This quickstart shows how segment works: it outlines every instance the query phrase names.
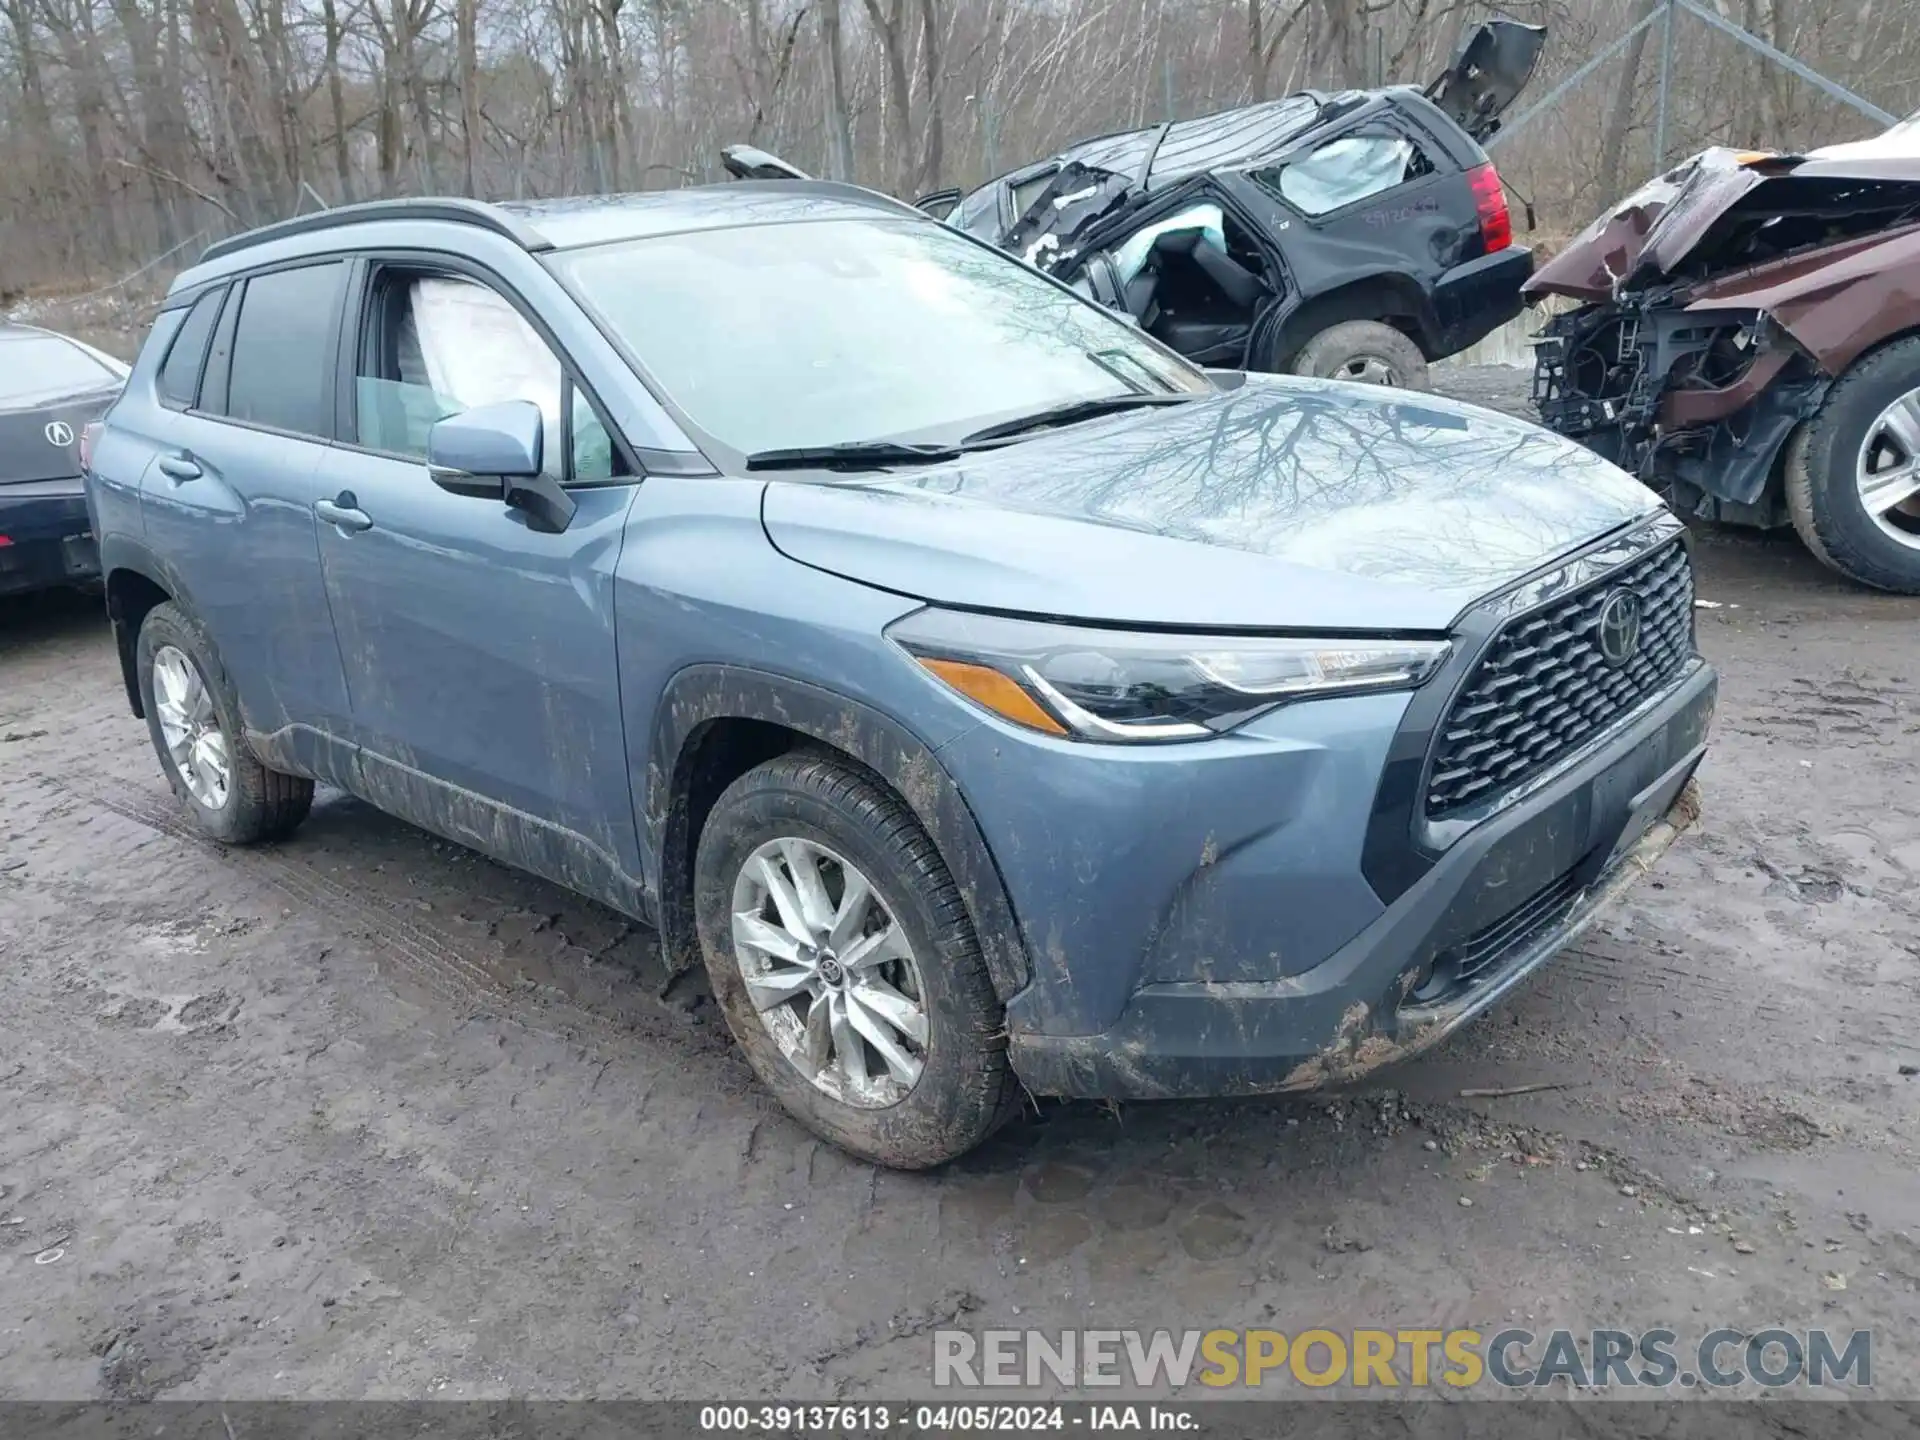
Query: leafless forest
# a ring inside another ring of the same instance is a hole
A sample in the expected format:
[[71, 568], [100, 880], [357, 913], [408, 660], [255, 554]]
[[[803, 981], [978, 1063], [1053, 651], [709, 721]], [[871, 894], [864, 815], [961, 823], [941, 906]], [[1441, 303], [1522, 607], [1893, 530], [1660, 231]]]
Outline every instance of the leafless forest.
[[[1460, 0], [0, 0], [0, 295], [105, 284], [172, 252], [185, 261], [209, 238], [317, 205], [395, 194], [452, 191], [499, 198], [673, 186], [717, 178], [720, 146], [749, 140], [812, 170], [907, 194], [980, 180], [1082, 134], [1199, 113], [1300, 87], [1427, 79], [1483, 7]], [[1564, 233], [1654, 167], [1655, 77], [1665, 36], [1658, 22], [1498, 151], [1502, 172], [1548, 234]], [[1873, 123], [1683, 13], [1673, 24], [1669, 158], [1709, 143], [1807, 145], [1872, 133]], [[1883, 0], [1714, 0], [1719, 13], [1897, 115], [1920, 107], [1920, 11]], [[1505, 12], [1550, 25], [1551, 41], [1524, 108], [1655, 7], [1657, 0], [1515, 0]]]

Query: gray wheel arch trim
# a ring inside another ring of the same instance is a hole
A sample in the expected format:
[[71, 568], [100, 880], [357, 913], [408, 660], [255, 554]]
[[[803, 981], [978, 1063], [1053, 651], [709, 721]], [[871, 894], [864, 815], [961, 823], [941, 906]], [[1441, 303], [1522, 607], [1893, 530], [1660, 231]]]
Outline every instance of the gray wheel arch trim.
[[1028, 984], [1030, 970], [1013, 911], [990, 850], [960, 790], [931, 749], [898, 722], [867, 705], [803, 681], [741, 667], [704, 663], [683, 669], [668, 683], [654, 712], [641, 820], [648, 837], [663, 957], [671, 970], [689, 968], [700, 961], [690, 905], [691, 846], [685, 800], [693, 754], [689, 742], [710, 722], [733, 719], [771, 723], [809, 737], [847, 755], [879, 776], [901, 796], [939, 849], [965, 901], [998, 997], [1004, 1002]]

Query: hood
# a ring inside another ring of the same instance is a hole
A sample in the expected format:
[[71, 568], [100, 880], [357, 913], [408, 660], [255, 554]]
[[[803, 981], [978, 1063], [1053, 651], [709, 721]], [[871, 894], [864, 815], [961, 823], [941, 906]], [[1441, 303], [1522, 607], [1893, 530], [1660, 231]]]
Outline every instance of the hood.
[[1529, 82], [1546, 39], [1546, 28], [1498, 18], [1473, 26], [1463, 35], [1452, 62], [1424, 91], [1426, 97], [1478, 141], [1488, 140], [1499, 128], [1500, 118]]
[[1879, 135], [1865, 140], [1822, 147], [1809, 152], [1809, 158], [1828, 160], [1846, 160], [1892, 158], [1920, 158], [1920, 111], [1897, 123]]
[[772, 543], [791, 559], [880, 588], [935, 603], [1080, 620], [1195, 629], [1445, 630], [1468, 604], [1660, 505], [1647, 489], [1586, 449], [1528, 423], [1429, 396], [1299, 377], [1250, 378], [1242, 388], [1185, 405], [1076, 426], [938, 467], [843, 483], [772, 482], [765, 493], [764, 521]]
[[84, 425], [101, 417], [120, 393], [117, 387], [38, 405], [0, 409], [0, 486], [20, 482], [66, 479], [81, 475], [77, 444]]
[[1920, 214], [1920, 150], [1910, 142], [1861, 153], [1793, 155], [1714, 148], [1704, 151], [1644, 185], [1580, 233], [1565, 249], [1537, 268], [1522, 290], [1529, 299], [1555, 293], [1583, 301], [1605, 301], [1622, 291], [1667, 280], [1687, 280], [1768, 262], [1782, 255], [1890, 227]]

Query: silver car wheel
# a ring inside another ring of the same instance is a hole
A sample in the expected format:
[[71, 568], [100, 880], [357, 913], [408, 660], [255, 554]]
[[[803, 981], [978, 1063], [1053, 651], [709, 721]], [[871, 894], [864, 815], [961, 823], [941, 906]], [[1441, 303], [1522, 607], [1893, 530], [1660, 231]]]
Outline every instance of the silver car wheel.
[[910, 944], [889, 903], [857, 868], [825, 846], [797, 837], [781, 837], [759, 846], [746, 861], [733, 885], [731, 928], [735, 958], [754, 1008], [785, 1058], [820, 1090], [843, 1103], [862, 1108], [883, 1108], [905, 1099], [922, 1074], [929, 1034], [924, 985]]
[[1400, 382], [1391, 364], [1381, 357], [1370, 355], [1356, 355], [1345, 362], [1336, 372], [1334, 378], [1351, 382], [1398, 387]]
[[152, 654], [152, 679], [154, 703], [164, 742], [178, 773], [194, 800], [216, 812], [225, 806], [231, 785], [231, 767], [227, 740], [216, 714], [209, 690], [192, 658], [175, 646], [163, 645]]
[[1915, 388], [1894, 401], [1869, 426], [1857, 460], [1857, 483], [1860, 499], [1868, 515], [1883, 532], [1906, 547], [1920, 548], [1920, 505], [1915, 504], [1920, 495], [1920, 388]]

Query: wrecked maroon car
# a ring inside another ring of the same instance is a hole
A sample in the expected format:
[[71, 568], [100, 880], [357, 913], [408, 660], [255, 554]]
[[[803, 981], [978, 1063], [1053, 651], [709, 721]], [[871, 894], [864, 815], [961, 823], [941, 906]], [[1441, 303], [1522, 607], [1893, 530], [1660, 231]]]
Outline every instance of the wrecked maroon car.
[[1546, 322], [1536, 352], [1534, 396], [1544, 423], [1644, 479], [1686, 517], [1769, 527], [1792, 524], [1819, 559], [1857, 581], [1886, 590], [1920, 594], [1920, 154], [1910, 122], [1877, 139], [1802, 156], [1710, 149], [1649, 183], [1594, 223], [1528, 280], [1526, 298], [1565, 297], [1580, 303]]

